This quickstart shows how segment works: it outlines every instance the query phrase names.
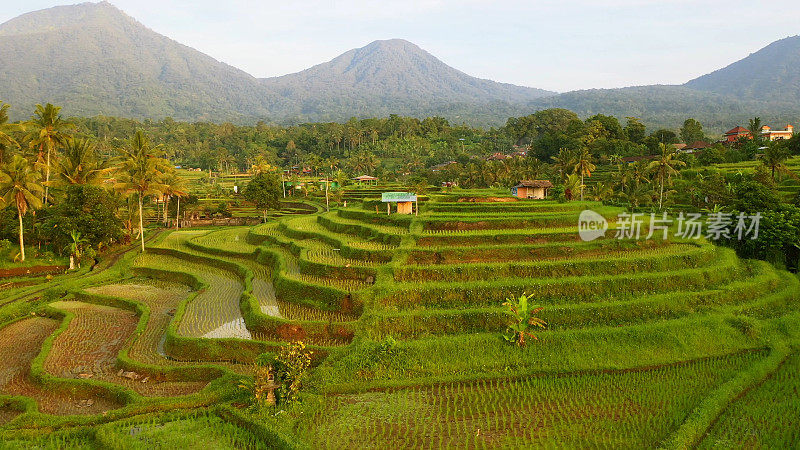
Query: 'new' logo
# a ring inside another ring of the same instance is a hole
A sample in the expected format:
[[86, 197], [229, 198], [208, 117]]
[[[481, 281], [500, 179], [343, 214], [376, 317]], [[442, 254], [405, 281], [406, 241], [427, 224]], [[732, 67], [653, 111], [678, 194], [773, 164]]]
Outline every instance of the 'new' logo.
[[591, 210], [583, 210], [579, 217], [579, 236], [584, 241], [591, 241], [604, 236], [608, 228], [608, 222], [603, 216], [596, 212]]

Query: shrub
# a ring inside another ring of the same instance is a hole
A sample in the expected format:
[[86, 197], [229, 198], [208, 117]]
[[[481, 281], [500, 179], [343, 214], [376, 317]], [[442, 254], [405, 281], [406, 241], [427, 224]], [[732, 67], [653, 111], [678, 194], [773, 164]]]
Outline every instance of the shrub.
[[548, 323], [535, 316], [544, 309], [530, 303], [528, 297], [523, 293], [519, 298], [509, 298], [503, 305], [507, 307], [507, 311], [510, 316], [510, 323], [507, 328], [504, 337], [506, 341], [514, 343], [521, 347], [525, 345], [527, 336], [536, 340], [539, 339], [530, 331], [537, 328], [544, 329]]
[[279, 394], [279, 400], [287, 403], [291, 403], [297, 400], [304, 381], [308, 374], [308, 370], [311, 364], [311, 358], [312, 352], [306, 348], [305, 344], [301, 341], [296, 341], [288, 343], [280, 349], [274, 363], [278, 378], [281, 382], [281, 386], [278, 390]]

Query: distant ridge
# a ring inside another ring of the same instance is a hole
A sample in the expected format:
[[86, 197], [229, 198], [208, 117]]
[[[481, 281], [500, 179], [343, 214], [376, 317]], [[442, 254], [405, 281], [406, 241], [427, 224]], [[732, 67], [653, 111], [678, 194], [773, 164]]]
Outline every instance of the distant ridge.
[[726, 95], [730, 95], [749, 100], [766, 100], [780, 102], [800, 102], [800, 36], [793, 36], [776, 41], [754, 53], [736, 62], [716, 71], [689, 81], [684, 86], [694, 89]]
[[759, 114], [768, 123], [800, 122], [800, 36], [779, 40], [742, 60], [679, 86], [642, 86], [618, 89], [597, 89], [559, 93], [476, 78], [451, 67], [411, 42], [400, 39], [380, 40], [346, 52], [336, 58], [297, 73], [261, 80], [150, 30], [107, 2], [56, 7], [24, 14], [0, 25], [0, 100], [12, 104], [12, 119], [27, 118], [36, 103], [50, 102], [63, 106], [67, 115], [90, 116], [100, 114], [126, 117], [159, 119], [169, 116], [177, 120], [252, 123], [259, 120], [287, 123], [346, 120], [352, 117], [369, 117], [396, 114], [422, 117], [439, 114], [455, 122], [476, 125], [501, 125], [508, 117], [525, 115], [547, 107], [566, 107], [583, 116], [601, 113], [619, 116], [638, 116], [651, 126], [675, 127], [688, 116], [720, 129]]

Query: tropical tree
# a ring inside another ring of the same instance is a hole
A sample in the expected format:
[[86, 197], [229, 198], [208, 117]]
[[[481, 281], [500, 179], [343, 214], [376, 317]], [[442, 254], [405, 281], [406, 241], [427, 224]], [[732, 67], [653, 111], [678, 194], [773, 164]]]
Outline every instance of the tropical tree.
[[246, 200], [252, 202], [255, 206], [263, 211], [264, 222], [266, 223], [268, 209], [277, 209], [280, 205], [280, 199], [282, 188], [280, 179], [273, 173], [261, 174], [253, 177], [244, 189], [243, 194]]
[[650, 182], [649, 176], [650, 172], [650, 163], [645, 160], [637, 161], [630, 166], [630, 172], [631, 180], [634, 184], [634, 188], [639, 188], [643, 184]]
[[761, 135], [762, 123], [760, 117], [754, 117], [753, 119], [749, 119], [748, 130], [753, 140], [757, 142], [761, 140]]
[[[61, 107], [57, 107], [49, 103], [44, 106], [37, 104], [34, 114], [24, 125], [28, 132], [26, 139], [32, 148], [38, 148], [39, 152], [38, 164], [45, 166], [45, 187], [43, 195], [43, 202], [46, 206], [48, 201], [52, 155], [67, 142], [68, 130], [74, 129], [74, 124], [63, 119], [60, 114]], [[46, 151], [46, 159], [43, 157]]]
[[64, 155], [56, 165], [57, 175], [64, 184], [81, 184], [98, 185], [104, 180], [104, 176], [112, 170], [109, 164], [105, 161], [100, 161], [96, 153], [96, 145], [88, 139], [68, 137], [65, 142], [64, 149]]
[[378, 163], [373, 152], [366, 150], [359, 150], [351, 159], [351, 165], [354, 172], [362, 174], [372, 174]]
[[565, 148], [561, 148], [556, 156], [553, 156], [552, 158], [554, 162], [554, 168], [558, 170], [560, 179], [564, 179], [567, 175], [570, 170], [575, 164], [575, 156], [574, 152], [570, 150]]
[[86, 244], [87, 240], [82, 237], [80, 231], [72, 231], [70, 234], [70, 241], [66, 249], [70, 255], [70, 264], [69, 269], [72, 270], [76, 269], [75, 263], [76, 259], [78, 262], [78, 267], [80, 267], [80, 258], [82, 257], [84, 245]]
[[567, 196], [567, 200], [572, 200], [575, 192], [579, 190], [583, 190], [584, 187], [579, 176], [576, 174], [571, 174], [565, 178], [563, 184], [565, 195]]
[[128, 193], [136, 193], [138, 198], [139, 230], [142, 251], [145, 252], [143, 222], [143, 200], [145, 196], [160, 195], [164, 187], [162, 180], [164, 174], [170, 166], [168, 162], [160, 157], [160, 146], [151, 146], [149, 139], [141, 130], [137, 130], [126, 146], [120, 150], [121, 156], [121, 162], [117, 170], [117, 182], [115, 187], [120, 191]]
[[659, 209], [662, 209], [663, 205], [664, 190], [665, 186], [670, 180], [672, 176], [678, 174], [677, 167], [685, 166], [684, 162], [677, 159], [677, 154], [674, 149], [664, 144], [660, 144], [661, 154], [658, 158], [650, 163], [649, 168], [655, 175], [660, 184], [659, 199]]
[[619, 187], [621, 192], [623, 193], [627, 192], [629, 185], [631, 181], [631, 171], [628, 164], [617, 164], [617, 171], [612, 173], [612, 178], [615, 184]]
[[176, 216], [176, 230], [178, 227], [178, 223], [180, 211], [180, 199], [188, 197], [188, 192], [184, 178], [180, 177], [175, 170], [168, 170], [161, 179], [162, 187], [162, 193], [164, 197], [164, 204], [165, 202], [163, 221], [166, 224], [168, 220], [168, 205], [171, 198], [175, 197], [177, 201]]
[[5, 167], [0, 167], [0, 197], [5, 205], [15, 204], [18, 213], [20, 254], [21, 260], [25, 261], [24, 235], [23, 228], [23, 218], [27, 213], [29, 209], [36, 209], [42, 207], [41, 197], [44, 189], [41, 183], [41, 176], [26, 158], [17, 153]]
[[595, 170], [596, 166], [592, 162], [592, 156], [588, 149], [589, 148], [583, 148], [575, 155], [575, 160], [574, 171], [580, 175], [581, 181], [581, 201], [584, 201], [584, 187], [585, 189], [584, 177], [587, 176], [591, 177], [591, 172]]
[[785, 161], [791, 156], [787, 148], [781, 145], [771, 145], [764, 150], [764, 154], [760, 158], [765, 166], [771, 171], [772, 180], [775, 181], [776, 172], [796, 177], [796, 175], [786, 166]]
[[253, 176], [258, 175], [264, 173], [269, 173], [275, 171], [277, 168], [269, 163], [265, 155], [259, 154], [255, 159], [254, 163], [251, 167], [250, 171]]
[[598, 182], [593, 185], [592, 191], [592, 195], [595, 201], [601, 201], [609, 199], [613, 194], [613, 190], [610, 186], [602, 182]]
[[11, 106], [0, 101], [0, 164], [6, 162], [6, 160], [10, 158], [10, 154], [9, 149], [19, 147], [18, 142], [10, 134], [21, 129], [19, 125], [8, 123], [9, 117], [7, 112], [10, 107]]

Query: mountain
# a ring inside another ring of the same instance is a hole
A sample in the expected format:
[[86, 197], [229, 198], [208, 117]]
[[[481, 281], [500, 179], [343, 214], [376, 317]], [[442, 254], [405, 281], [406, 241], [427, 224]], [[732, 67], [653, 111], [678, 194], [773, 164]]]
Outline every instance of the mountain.
[[284, 101], [272, 107], [284, 116], [313, 116], [330, 119], [344, 119], [366, 110], [369, 115], [384, 115], [398, 113], [415, 115], [440, 113], [457, 109], [459, 105], [472, 105], [490, 109], [512, 104], [519, 104], [533, 99], [555, 95], [553, 92], [491, 81], [470, 76], [449, 66], [411, 42], [400, 39], [375, 41], [364, 47], [350, 50], [332, 60], [297, 73], [262, 80], [264, 86], [277, 93]]
[[349, 51], [331, 61], [295, 74], [261, 80], [150, 30], [109, 3], [101, 2], [57, 7], [25, 14], [0, 25], [0, 100], [13, 104], [12, 115], [15, 119], [26, 117], [36, 103], [50, 102], [64, 107], [65, 114], [90, 116], [98, 114], [157, 119], [169, 116], [179, 120], [203, 120], [248, 122], [264, 118], [284, 122], [345, 120], [352, 116], [370, 116], [396, 114], [424, 116], [438, 114], [474, 123], [476, 117], [486, 118], [515, 111], [511, 105], [554, 93], [475, 78], [450, 67], [410, 42], [400, 40], [376, 41], [362, 48]]
[[265, 105], [269, 98], [258, 80], [246, 73], [152, 31], [108, 3], [102, 2], [57, 7], [25, 14], [0, 25], [0, 99], [12, 104], [12, 112], [16, 118], [27, 117], [36, 103], [50, 102], [64, 107], [65, 114], [86, 116], [100, 114], [140, 118], [161, 118], [167, 116], [187, 120], [241, 120], [248, 117], [269, 115]]
[[700, 120], [708, 131], [722, 132], [755, 116], [760, 116], [763, 122], [783, 125], [800, 121], [800, 107], [793, 102], [745, 99], [730, 95], [693, 89], [685, 86], [667, 85], [651, 85], [609, 89], [596, 89], [573, 91], [529, 102], [527, 106], [529, 112], [549, 108], [564, 108], [573, 111], [583, 118], [598, 114], [614, 115], [620, 119], [631, 116], [640, 118], [647, 124], [651, 131], [657, 128], [677, 129], [686, 118], [692, 117]]
[[692, 89], [711, 92], [749, 100], [763, 100], [775, 102], [787, 102], [800, 103], [800, 36], [793, 36], [776, 41], [756, 52], [726, 67], [687, 82], [684, 86]]
[[679, 86], [671, 85], [640, 86], [614, 89], [598, 89], [574, 91], [529, 102], [528, 108], [535, 110], [551, 107], [567, 108], [584, 117], [599, 113], [614, 115], [618, 117], [633, 116], [643, 119], [649, 126], [675, 128], [687, 117], [698, 118], [709, 129], [719, 131], [727, 130], [738, 124], [746, 123], [749, 118], [759, 116], [765, 124], [783, 125], [800, 122], [800, 35], [776, 41], [745, 58], [716, 71], [699, 77]]
[[441, 115], [455, 122], [476, 125], [501, 125], [508, 117], [525, 115], [549, 107], [569, 108], [584, 117], [599, 113], [641, 117], [649, 126], [675, 128], [687, 117], [695, 117], [712, 129], [723, 130], [758, 114], [765, 123], [800, 123], [800, 37], [791, 37], [773, 43], [742, 60], [679, 86], [642, 86], [617, 89], [591, 89], [560, 94], [472, 77], [451, 67], [409, 41], [397, 39], [377, 41], [300, 72], [261, 80], [148, 29], [107, 2], [55, 7], [25, 14], [0, 25], [0, 100], [10, 103], [12, 119], [27, 118], [36, 103], [50, 102], [64, 107], [65, 115], [91, 116], [99, 114], [138, 118], [223, 121], [249, 123], [264, 119], [282, 123], [321, 121], [342, 121], [352, 117], [384, 116], [394, 114], [418, 116]]

